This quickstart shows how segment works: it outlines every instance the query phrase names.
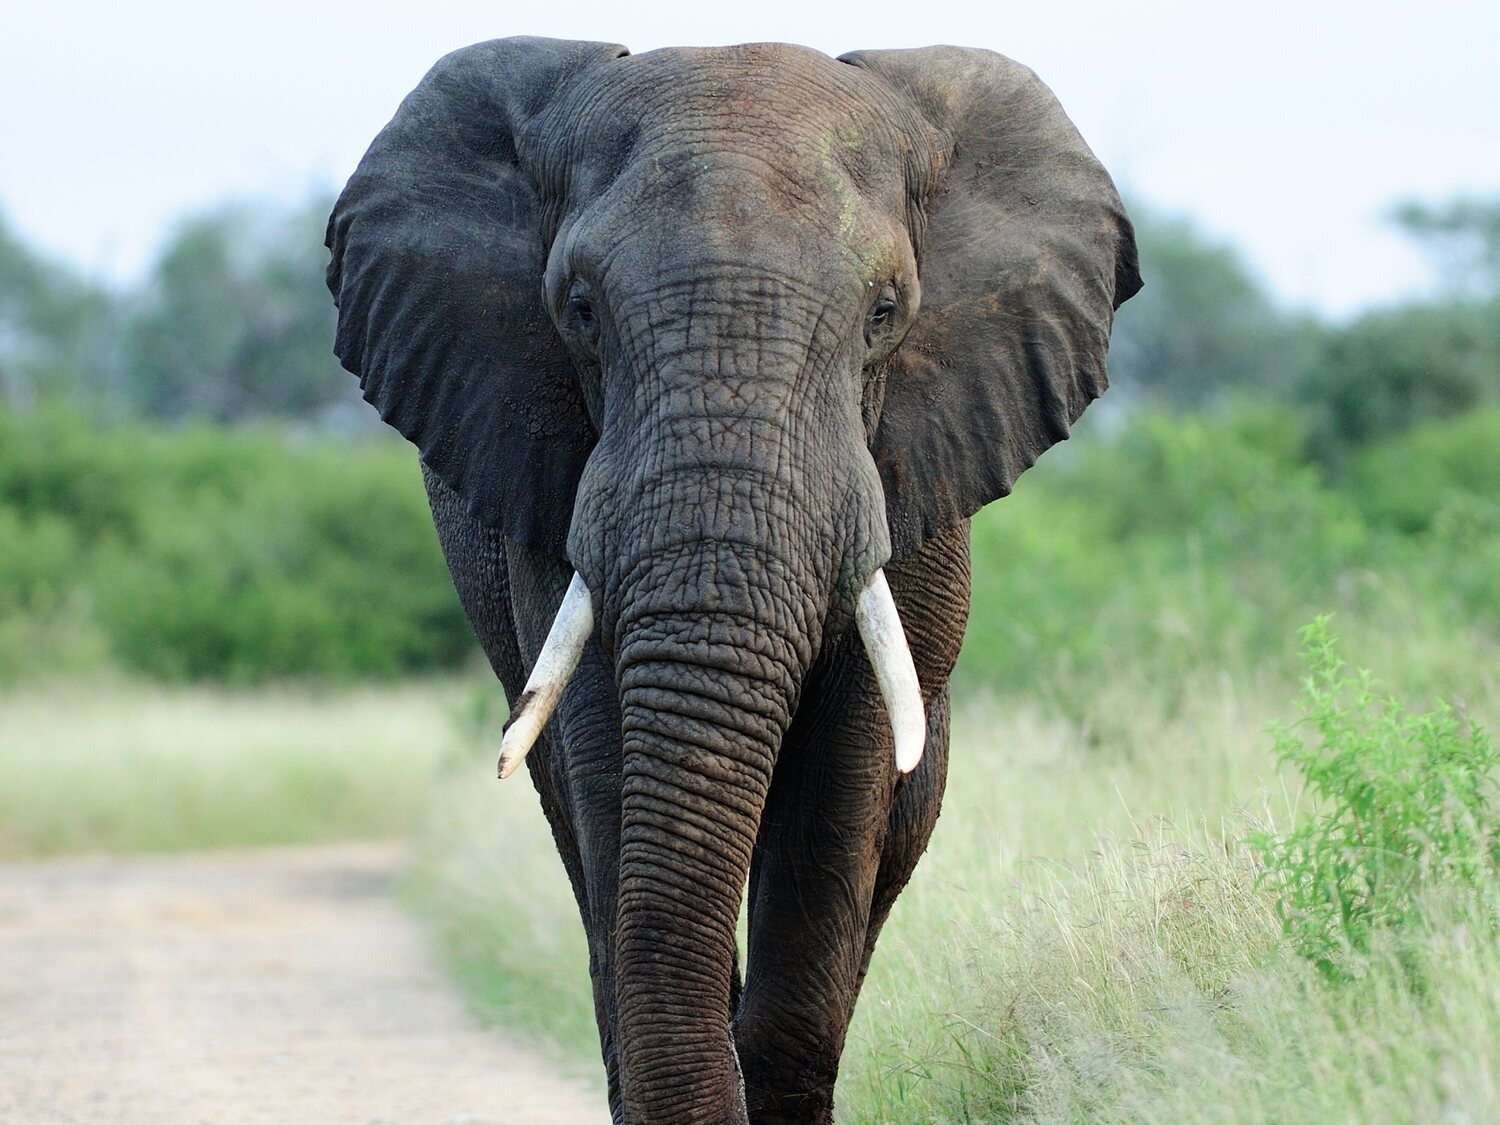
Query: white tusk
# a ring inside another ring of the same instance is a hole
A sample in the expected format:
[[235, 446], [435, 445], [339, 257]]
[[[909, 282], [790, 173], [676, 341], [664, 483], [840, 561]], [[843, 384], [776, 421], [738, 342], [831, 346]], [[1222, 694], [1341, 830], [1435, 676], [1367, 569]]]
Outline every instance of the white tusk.
[[897, 768], [903, 773], [910, 773], [920, 761], [925, 745], [926, 721], [920, 687], [913, 660], [895, 604], [882, 569], [877, 569], [859, 595], [856, 606], [857, 627], [865, 646], [891, 721]]
[[554, 711], [581, 659], [584, 648], [594, 629], [594, 614], [589, 591], [583, 579], [575, 572], [526, 685], [510, 716], [502, 739], [498, 770], [500, 779], [506, 779], [519, 767]]

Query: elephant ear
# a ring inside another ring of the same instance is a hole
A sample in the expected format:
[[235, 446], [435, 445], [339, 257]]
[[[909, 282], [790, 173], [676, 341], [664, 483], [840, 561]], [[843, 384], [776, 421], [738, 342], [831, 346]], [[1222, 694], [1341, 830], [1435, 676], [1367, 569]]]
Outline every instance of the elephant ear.
[[888, 373], [882, 416], [871, 448], [885, 485], [893, 549], [902, 554], [1010, 491], [1017, 477], [1054, 443], [1068, 438], [1070, 426], [1107, 385], [1106, 361], [1113, 311], [1141, 287], [1133, 232], [1113, 183], [1046, 86], [1029, 69], [990, 51], [932, 46], [926, 49], [859, 52], [841, 58], [878, 75], [908, 100], [927, 127], [935, 166], [917, 170], [917, 212], [926, 218], [919, 249], [921, 308]]
[[628, 52], [615, 45], [518, 38], [480, 43], [446, 56], [430, 71], [375, 140], [341, 195], [328, 222], [327, 245], [333, 254], [326, 278], [339, 310], [335, 352], [384, 420], [416, 445], [426, 466], [456, 493], [473, 517], [530, 546], [561, 555], [579, 477], [595, 438], [578, 392], [574, 370], [542, 302], [545, 250], [541, 199], [517, 143], [526, 124], [591, 68]]

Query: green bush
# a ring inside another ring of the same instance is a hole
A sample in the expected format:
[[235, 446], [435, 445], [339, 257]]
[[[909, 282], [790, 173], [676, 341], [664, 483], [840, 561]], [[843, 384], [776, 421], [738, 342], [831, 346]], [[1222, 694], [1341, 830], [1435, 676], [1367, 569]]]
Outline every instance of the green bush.
[[[1172, 685], [1202, 671], [1291, 673], [1285, 638], [1317, 612], [1341, 611], [1360, 645], [1386, 646], [1410, 624], [1421, 637], [1445, 637], [1444, 668], [1478, 677], [1500, 620], [1500, 413], [1486, 412], [1422, 426], [1372, 446], [1335, 479], [1302, 458], [1308, 421], [1293, 410], [1242, 402], [1210, 414], [1136, 413], [1117, 431], [1085, 433], [1021, 478], [1015, 493], [973, 519], [973, 605], [960, 676], [1059, 704], [1078, 717], [1097, 707], [1098, 684], [1120, 673]], [[43, 407], [24, 414], [0, 412], [0, 681], [107, 661], [150, 675], [197, 678], [388, 675], [451, 666], [475, 651], [441, 560], [412, 452], [393, 440], [314, 440], [286, 430], [91, 424], [76, 413]]]
[[974, 601], [963, 663], [964, 675], [1053, 699], [1088, 700], [1099, 681], [1122, 670], [1169, 680], [1210, 665], [1238, 669], [1281, 657], [1285, 638], [1299, 622], [1336, 601], [1334, 590], [1343, 575], [1368, 563], [1368, 528], [1357, 507], [1299, 459], [1302, 423], [1294, 413], [1243, 405], [1219, 415], [1139, 415], [1128, 429], [1057, 452], [1021, 480], [1014, 495], [979, 514], [973, 522]]
[[[322, 677], [385, 676], [454, 666], [475, 650], [439, 552], [415, 459], [408, 448], [387, 440], [308, 442], [286, 432], [197, 427], [174, 430], [140, 424], [99, 427], [68, 411], [43, 409], [0, 417], [0, 623], [0, 678], [63, 670], [106, 659], [132, 671], [165, 678], [260, 680], [291, 675]], [[74, 636], [67, 652], [48, 636]]]
[[1495, 399], [1500, 358], [1500, 310], [1492, 303], [1445, 301], [1431, 304], [1411, 304], [1368, 312], [1349, 324], [1326, 332], [1322, 352], [1303, 375], [1302, 397], [1315, 413], [1317, 421], [1310, 446], [1316, 455], [1330, 464], [1341, 464], [1360, 447], [1430, 419], [1452, 419]]
[[[1430, 887], [1476, 890], [1495, 876], [1499, 749], [1482, 728], [1471, 725], [1452, 707], [1441, 702], [1433, 712], [1414, 714], [1381, 690], [1366, 670], [1350, 675], [1323, 616], [1303, 630], [1303, 655], [1307, 670], [1297, 725], [1275, 728], [1275, 754], [1282, 765], [1300, 772], [1317, 807], [1289, 833], [1259, 833], [1251, 841], [1264, 866], [1264, 878], [1277, 889], [1283, 929], [1298, 950], [1328, 976], [1343, 977], [1350, 973], [1349, 952], [1366, 953], [1375, 934], [1418, 918], [1422, 891]], [[1310, 745], [1300, 728], [1311, 728], [1316, 737]]]
[[1399, 636], [1441, 639], [1444, 657], [1397, 668], [1411, 689], [1463, 694], [1489, 686], [1500, 607], [1500, 413], [1486, 412], [1424, 426], [1379, 444], [1336, 479], [1303, 458], [1307, 419], [1293, 410], [1241, 402], [1223, 411], [1196, 415], [1137, 413], [1118, 431], [1088, 434], [1049, 455], [1019, 482], [1014, 495], [980, 512], [973, 520], [973, 603], [960, 676], [1054, 703], [1081, 719], [1098, 709], [1099, 685], [1125, 675], [1147, 683], [1179, 684], [1202, 672], [1280, 677], [1297, 671], [1284, 640], [1318, 612], [1338, 611], [1350, 625], [1351, 640], [1383, 657], [1401, 657]]
[[1455, 501], [1464, 504], [1474, 500], [1493, 502], [1500, 497], [1500, 409], [1483, 409], [1448, 422], [1426, 422], [1400, 435], [1363, 448], [1351, 461], [1346, 489], [1370, 523], [1410, 536], [1430, 530]]

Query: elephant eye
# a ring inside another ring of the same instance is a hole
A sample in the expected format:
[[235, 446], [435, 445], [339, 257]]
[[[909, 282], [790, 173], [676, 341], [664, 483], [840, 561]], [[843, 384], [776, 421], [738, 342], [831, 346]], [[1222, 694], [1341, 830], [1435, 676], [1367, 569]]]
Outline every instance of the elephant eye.
[[587, 289], [579, 282], [575, 282], [568, 295], [567, 302], [570, 313], [585, 327], [593, 325], [596, 321], [591, 299]]
[[897, 319], [899, 308], [893, 292], [888, 287], [878, 298], [871, 309], [865, 331], [866, 346], [876, 347], [878, 341], [883, 341], [887, 334], [886, 329], [893, 325]]
[[574, 279], [565, 298], [565, 307], [568, 325], [574, 338], [586, 349], [592, 349], [597, 343], [600, 327], [588, 285], [580, 279]]

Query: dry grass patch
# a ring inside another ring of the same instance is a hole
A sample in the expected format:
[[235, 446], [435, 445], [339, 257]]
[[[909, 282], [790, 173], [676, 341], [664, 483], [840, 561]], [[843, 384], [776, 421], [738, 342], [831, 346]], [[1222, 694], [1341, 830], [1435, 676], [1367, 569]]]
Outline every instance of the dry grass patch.
[[61, 684], [18, 690], [0, 699], [0, 856], [31, 856], [83, 851], [162, 851], [229, 845], [284, 844], [401, 834], [427, 800], [428, 778], [452, 745], [452, 715], [464, 691], [456, 684], [415, 683], [325, 690], [295, 687], [236, 690], [105, 681]]

